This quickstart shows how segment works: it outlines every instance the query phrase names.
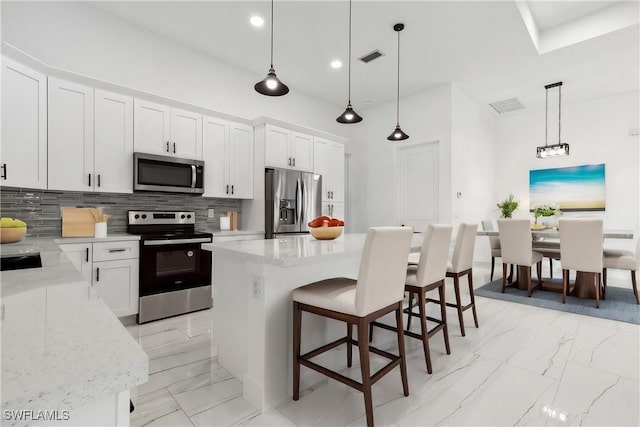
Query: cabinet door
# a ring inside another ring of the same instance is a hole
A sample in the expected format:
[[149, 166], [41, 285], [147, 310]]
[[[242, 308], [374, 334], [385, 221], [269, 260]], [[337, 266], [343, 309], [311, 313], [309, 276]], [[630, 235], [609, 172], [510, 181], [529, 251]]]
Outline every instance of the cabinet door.
[[332, 143], [331, 146], [330, 158], [331, 172], [331, 201], [337, 203], [344, 202], [344, 166], [345, 162], [344, 155], [344, 145], [337, 143]]
[[93, 150], [94, 146], [94, 92], [93, 88], [54, 78], [48, 78], [48, 188], [53, 190], [92, 191], [95, 183]]
[[332, 187], [331, 182], [331, 142], [320, 138], [314, 138], [314, 173], [322, 175], [322, 202], [329, 202], [331, 193], [330, 192]]
[[230, 156], [229, 160], [230, 170], [231, 197], [243, 199], [253, 199], [254, 162], [254, 144], [253, 131], [252, 127], [246, 125], [235, 123], [230, 124], [229, 152]]
[[265, 165], [268, 167], [287, 168], [291, 168], [291, 156], [289, 152], [289, 145], [290, 131], [268, 125], [266, 127], [265, 156]]
[[2, 59], [2, 131], [0, 184], [8, 186], [47, 189], [47, 133], [46, 76], [3, 56]]
[[327, 203], [322, 203], [321, 215], [324, 215], [339, 219], [344, 220], [345, 216], [344, 203], [336, 203], [331, 201]]
[[98, 191], [103, 192], [132, 193], [133, 159], [133, 98], [96, 89], [95, 94], [95, 135], [94, 139], [95, 157], [95, 163], [94, 172], [96, 176], [94, 188]]
[[176, 157], [202, 160], [202, 115], [188, 111], [172, 108], [171, 111], [171, 151]]
[[97, 290], [98, 294], [118, 317], [136, 314], [138, 311], [138, 285], [139, 259], [124, 259], [126, 260], [108, 261], [94, 263], [94, 270], [93, 285]]
[[64, 252], [73, 265], [79, 270], [86, 281], [91, 283], [92, 279], [92, 261], [93, 257], [92, 250], [92, 243], [86, 243], [84, 244], [63, 244], [59, 245], [62, 252]]
[[134, 99], [134, 148], [136, 152], [141, 152], [153, 154], [166, 155], [172, 154], [170, 138], [171, 112], [169, 107], [164, 105], [138, 99]]
[[312, 172], [313, 170], [313, 137], [309, 135], [297, 132], [292, 132], [290, 142], [290, 154], [293, 159], [293, 168], [297, 170]]
[[214, 117], [204, 116], [203, 121], [203, 158], [205, 162], [205, 189], [204, 196], [211, 197], [228, 197], [230, 192], [228, 172], [229, 166], [228, 161], [229, 155], [228, 151], [229, 129], [229, 122]]

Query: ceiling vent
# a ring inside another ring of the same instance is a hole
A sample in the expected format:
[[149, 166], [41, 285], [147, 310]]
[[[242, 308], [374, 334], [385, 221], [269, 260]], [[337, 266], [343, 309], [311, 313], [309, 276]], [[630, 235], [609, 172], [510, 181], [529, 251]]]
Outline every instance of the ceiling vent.
[[499, 101], [489, 104], [492, 108], [500, 114], [517, 110], [525, 108], [517, 98], [512, 98], [505, 100]]
[[377, 49], [359, 58], [362, 62], [368, 63], [384, 55], [384, 54]]

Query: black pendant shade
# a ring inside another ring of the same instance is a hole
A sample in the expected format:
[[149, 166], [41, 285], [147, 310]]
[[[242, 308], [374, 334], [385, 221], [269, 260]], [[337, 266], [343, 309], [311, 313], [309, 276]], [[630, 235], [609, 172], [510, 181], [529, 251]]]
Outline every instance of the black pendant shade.
[[404, 24], [400, 23], [396, 23], [393, 28], [398, 34], [398, 59], [397, 82], [397, 122], [396, 127], [392, 133], [387, 137], [388, 140], [393, 141], [399, 141], [408, 139], [409, 135], [404, 132], [400, 127], [399, 120], [399, 98], [400, 76], [400, 33], [404, 28]]
[[394, 130], [387, 138], [388, 140], [393, 141], [398, 141], [405, 140], [409, 138], [409, 135], [408, 135], [401, 129], [399, 124], [397, 124], [395, 129]]
[[361, 122], [364, 119], [353, 110], [350, 99], [351, 83], [351, 0], [349, 2], [349, 35], [348, 62], [349, 66], [348, 71], [348, 102], [347, 106], [345, 110], [340, 116], [336, 118], [336, 121], [343, 124], [348, 124]]
[[356, 123], [363, 121], [362, 117], [357, 114], [353, 109], [350, 102], [349, 102], [344, 112], [338, 117], [336, 119], [337, 122], [345, 124]]
[[277, 78], [273, 65], [273, 28], [274, 24], [273, 13], [274, 3], [273, 0], [271, 2], [271, 58], [270, 68], [267, 77], [254, 85], [254, 89], [259, 93], [268, 96], [280, 96], [285, 95], [289, 92], [289, 88]]
[[258, 92], [264, 95], [271, 96], [280, 96], [285, 95], [289, 92], [289, 88], [283, 83], [278, 79], [274, 69], [271, 67], [266, 78], [259, 82], [254, 85], [254, 89]]

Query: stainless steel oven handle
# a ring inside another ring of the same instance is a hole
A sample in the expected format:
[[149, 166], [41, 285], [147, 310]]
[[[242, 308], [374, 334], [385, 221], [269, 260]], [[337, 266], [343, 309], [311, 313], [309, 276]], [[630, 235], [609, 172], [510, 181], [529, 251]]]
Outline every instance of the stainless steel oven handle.
[[191, 188], [195, 188], [196, 186], [196, 167], [195, 165], [191, 165]]
[[189, 243], [211, 243], [213, 239], [209, 238], [196, 238], [192, 239], [175, 239], [153, 240], [148, 240], [144, 241], [144, 245], [147, 246], [173, 245]]

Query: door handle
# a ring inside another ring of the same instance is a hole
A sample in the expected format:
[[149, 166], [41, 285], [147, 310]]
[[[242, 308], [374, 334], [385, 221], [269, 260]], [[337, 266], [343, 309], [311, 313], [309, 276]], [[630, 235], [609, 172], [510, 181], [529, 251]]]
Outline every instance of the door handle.
[[88, 186], [90, 187], [92, 186], [91, 181], [91, 175], [89, 172], [88, 177]]
[[327, 191], [327, 198], [330, 198], [331, 196], [331, 192], [329, 191]]
[[288, 165], [291, 166], [292, 166], [292, 159], [290, 156], [288, 159]]
[[126, 250], [126, 248], [119, 248], [117, 249], [109, 249], [108, 252], [110, 253], [125, 252]]
[[174, 141], [173, 146], [173, 152], [175, 155], [176, 151], [176, 144]]
[[166, 143], [166, 152], [170, 152], [170, 143], [168, 140]]
[[7, 179], [7, 165], [8, 164], [4, 163], [2, 165], [2, 179]]
[[100, 187], [101, 185], [101, 174], [98, 174], [97, 177], [97, 186]]
[[297, 159], [293, 158], [293, 164], [294, 168], [296, 164], [295, 160]]
[[[195, 165], [191, 165], [191, 188], [195, 188], [196, 186], [197, 176], [196, 171], [196, 167]], [[174, 144], [174, 154], [175, 152], [175, 142]]]
[[89, 249], [87, 246], [86, 250], [85, 261], [88, 262], [89, 262]]
[[226, 194], [229, 194], [229, 185], [226, 185]]
[[96, 282], [99, 282], [100, 278], [100, 268], [98, 268], [100, 267], [96, 268]]
[[234, 185], [231, 185], [231, 194], [234, 194]]

